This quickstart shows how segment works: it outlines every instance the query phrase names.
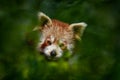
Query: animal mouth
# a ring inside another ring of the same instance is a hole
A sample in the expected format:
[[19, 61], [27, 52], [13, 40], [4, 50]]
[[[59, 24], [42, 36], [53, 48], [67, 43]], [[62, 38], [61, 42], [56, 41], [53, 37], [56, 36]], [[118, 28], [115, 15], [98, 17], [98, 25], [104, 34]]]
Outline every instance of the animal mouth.
[[49, 61], [57, 61], [58, 59], [58, 57], [46, 56], [45, 54], [45, 59]]
[[51, 53], [51, 56], [45, 55], [45, 53], [44, 52], [40, 52], [40, 55], [43, 55], [46, 59], [51, 60], [57, 60], [59, 58], [55, 56], [57, 55], [53, 53], [55, 52]]

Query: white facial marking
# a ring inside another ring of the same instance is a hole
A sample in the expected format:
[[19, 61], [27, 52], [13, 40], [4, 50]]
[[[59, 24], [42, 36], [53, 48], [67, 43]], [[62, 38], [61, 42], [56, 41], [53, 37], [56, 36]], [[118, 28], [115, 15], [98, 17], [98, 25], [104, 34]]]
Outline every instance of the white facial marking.
[[38, 42], [37, 49], [38, 51], [42, 51], [40, 47], [42, 45], [41, 41], [39, 44]]
[[44, 43], [45, 39], [42, 34], [41, 36], [40, 34], [40, 38], [39, 41], [41, 44]]
[[50, 36], [51, 41], [54, 42], [55, 39], [54, 36]]
[[54, 50], [56, 51], [57, 55], [54, 57], [58, 58], [62, 56], [62, 50], [56, 45], [49, 45], [51, 46], [47, 46], [44, 50], [45, 55], [49, 57], [50, 57], [50, 52]]
[[73, 44], [69, 44], [68, 43], [67, 48], [70, 52], [72, 55], [72, 49], [74, 48]]
[[40, 46], [44, 43], [45, 39], [42, 34], [41, 36], [40, 34], [39, 44], [38, 42], [37, 49], [38, 51], [42, 51], [40, 47], [42, 47]]
[[56, 57], [58, 58], [62, 56], [63, 51], [58, 47], [57, 53]]

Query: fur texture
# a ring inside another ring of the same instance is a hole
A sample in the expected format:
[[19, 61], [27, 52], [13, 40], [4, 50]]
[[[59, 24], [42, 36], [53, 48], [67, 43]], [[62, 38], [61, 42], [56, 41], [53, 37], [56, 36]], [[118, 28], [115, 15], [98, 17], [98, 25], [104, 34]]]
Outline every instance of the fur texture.
[[58, 20], [52, 19], [48, 17], [48, 16], [43, 13], [40, 12], [38, 15], [40, 22], [39, 26], [34, 28], [33, 30], [36, 31], [34, 30], [39, 30], [40, 32], [40, 42], [38, 42], [38, 46], [37, 47], [38, 51], [39, 51], [45, 54], [45, 56], [46, 56], [51, 59], [52, 58], [54, 59], [59, 58], [64, 54], [64, 50], [68, 50], [71, 54], [72, 52], [73, 47], [74, 49], [74, 40], [77, 39], [81, 39], [81, 37], [84, 31], [86, 26], [87, 26], [87, 24], [83, 22], [79, 23], [68, 24], [60, 21]]

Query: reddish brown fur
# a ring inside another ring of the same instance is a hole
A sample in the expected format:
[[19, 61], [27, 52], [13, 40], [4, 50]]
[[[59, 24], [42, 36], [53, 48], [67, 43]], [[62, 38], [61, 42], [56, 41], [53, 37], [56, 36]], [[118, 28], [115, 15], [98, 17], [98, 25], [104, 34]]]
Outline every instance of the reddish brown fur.
[[72, 43], [73, 41], [73, 32], [70, 28], [69, 30], [69, 24], [62, 22], [54, 19], [53, 18], [52, 23], [51, 25], [44, 25], [43, 29], [42, 30], [43, 36], [47, 38], [47, 37], [51, 36], [51, 35], [55, 37], [56, 41], [62, 39], [63, 39], [68, 43]]
[[49, 39], [49, 37], [48, 37], [41, 46], [40, 48], [43, 49], [47, 46], [51, 44], [47, 41], [51, 41]]
[[48, 45], [45, 43], [43, 43], [40, 48], [43, 49]]
[[53, 19], [52, 22], [53, 25], [58, 25], [60, 27], [65, 28], [69, 26], [69, 24], [59, 21], [55, 19]]

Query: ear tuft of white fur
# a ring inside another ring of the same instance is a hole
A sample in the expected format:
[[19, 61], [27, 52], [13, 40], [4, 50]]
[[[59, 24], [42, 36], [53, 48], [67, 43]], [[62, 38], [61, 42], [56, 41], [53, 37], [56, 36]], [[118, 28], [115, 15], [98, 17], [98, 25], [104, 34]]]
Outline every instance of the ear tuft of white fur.
[[49, 17], [42, 12], [38, 12], [38, 17], [39, 19], [43, 18], [50, 19]]
[[41, 19], [41, 21], [45, 19], [48, 20], [49, 24], [53, 23], [52, 22], [50, 18], [45, 14], [42, 12], [38, 12], [38, 17], [40, 21]]
[[84, 27], [87, 27], [87, 24], [84, 22], [79, 23], [77, 24], [80, 25]]
[[71, 27], [76, 26], [88, 27], [86, 26], [88, 25], [84, 22], [79, 22], [81, 23], [74, 23], [70, 25]]
[[[82, 36], [84, 31], [87, 26], [88, 25], [84, 22], [79, 22], [81, 23], [74, 23], [69, 26], [69, 28], [73, 30], [75, 35], [75, 38], [79, 40], [81, 39], [81, 35]], [[75, 31], [75, 29], [76, 29], [76, 30]]]
[[42, 12], [38, 12], [38, 16], [39, 18], [44, 17], [48, 17]]
[[31, 31], [34, 31], [41, 30], [41, 27], [37, 26]]

